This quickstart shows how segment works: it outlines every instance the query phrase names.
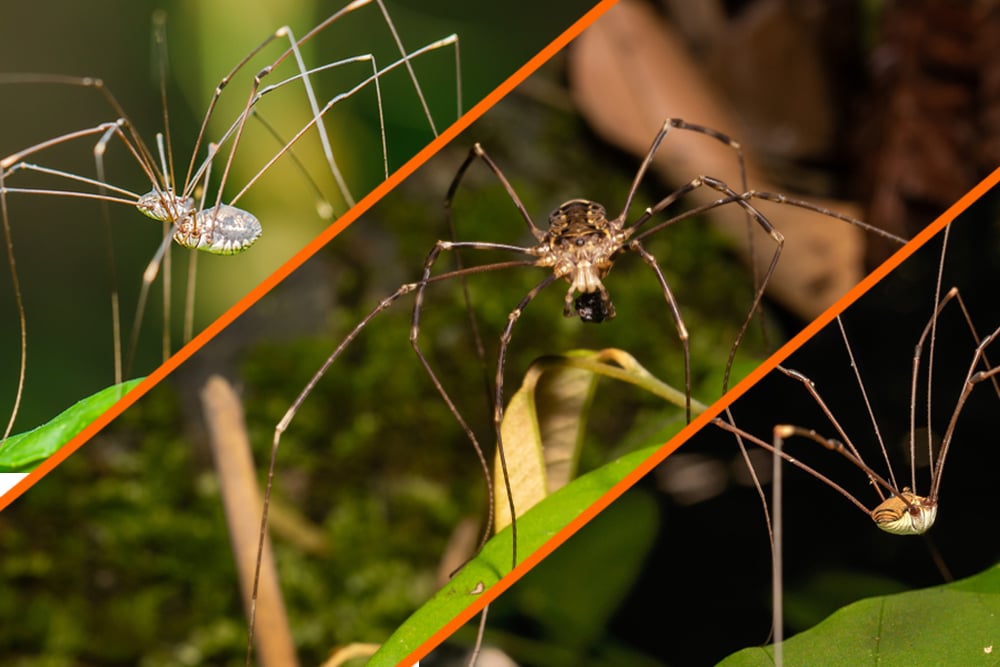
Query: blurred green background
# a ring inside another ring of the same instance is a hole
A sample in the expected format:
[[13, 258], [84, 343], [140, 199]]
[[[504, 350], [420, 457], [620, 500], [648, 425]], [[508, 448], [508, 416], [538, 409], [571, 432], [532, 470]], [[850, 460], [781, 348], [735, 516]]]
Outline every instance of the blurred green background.
[[[6, 6], [0, 18], [0, 69], [5, 72], [32, 72], [101, 77], [109, 86], [149, 146], [163, 126], [158, 86], [158, 61], [152, 41], [151, 17], [155, 8], [167, 10], [169, 113], [178, 181], [183, 178], [196, 133], [216, 84], [237, 61], [283, 23], [300, 36], [341, 5], [307, 0], [288, 2], [128, 2], [108, 0], [97, 3], [62, 2]], [[97, 203], [44, 197], [12, 196], [8, 198], [29, 329], [29, 375], [16, 432], [39, 424], [80, 398], [112, 383], [110, 270]], [[469, 108], [594, 3], [568, 0], [539, 7], [522, 3], [488, 4], [458, 8], [447, 2], [386, 2], [409, 51], [455, 32], [461, 36], [463, 108]], [[202, 329], [330, 223], [317, 215], [314, 196], [301, 172], [283, 159], [238, 202], [263, 221], [264, 239], [248, 252], [236, 257], [200, 256], [196, 331]], [[7, 155], [49, 138], [116, 118], [94, 91], [51, 85], [10, 85], [0, 88], [0, 155]], [[374, 92], [370, 89], [331, 110], [327, 124], [340, 165], [357, 199], [381, 180], [382, 163]], [[127, 206], [112, 206], [115, 264], [125, 326], [130, 329], [142, 272], [160, 243], [162, 230]], [[338, 21], [304, 48], [305, 61], [314, 65], [361, 53], [373, 52], [382, 66], [398, 58], [377, 8], [369, 5]], [[383, 95], [390, 170], [395, 169], [433, 137], [405, 75], [397, 71], [384, 78]], [[454, 50], [446, 49], [423, 56], [414, 63], [439, 131], [456, 118]], [[9, 273], [5, 267], [0, 282], [0, 349], [7, 350], [0, 358], [0, 406], [12, 404], [17, 360], [17, 327]], [[234, 78], [219, 103], [210, 132], [217, 137], [244, 106], [251, 77], [284, 48], [273, 43]], [[224, 193], [227, 202], [275, 149], [275, 141], [256, 126], [249, 128]], [[301, 90], [273, 92], [257, 107], [284, 137], [290, 137], [308, 118]], [[158, 284], [145, 317], [133, 375], [147, 373], [161, 361], [162, 305]], [[32, 156], [31, 161], [85, 175], [93, 175], [92, 141], [85, 140]], [[140, 193], [150, 190], [148, 182], [119, 145], [112, 145], [107, 156], [109, 180]], [[319, 163], [318, 138], [307, 135], [296, 152], [339, 212], [343, 211], [328, 171]], [[360, 65], [313, 78], [321, 102], [365, 77]], [[175, 249], [173, 350], [180, 346], [180, 318], [187, 250]], [[7, 185], [51, 187], [54, 181], [22, 174]], [[271, 79], [295, 72], [287, 62]], [[212, 172], [217, 185], [221, 167]]]

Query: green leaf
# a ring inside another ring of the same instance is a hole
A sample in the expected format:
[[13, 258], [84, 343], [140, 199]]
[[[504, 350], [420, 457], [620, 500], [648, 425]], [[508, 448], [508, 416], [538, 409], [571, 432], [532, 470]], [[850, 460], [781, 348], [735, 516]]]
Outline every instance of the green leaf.
[[[571, 548], [559, 548], [541, 562], [490, 608], [491, 621], [503, 620], [505, 616], [524, 619], [538, 628], [531, 638], [521, 637], [511, 638], [522, 663], [556, 665], [589, 664], [611, 644], [605, 633], [610, 621], [631, 590], [654, 544], [660, 519], [655, 494], [630, 492], [623, 495], [596, 516], [588, 526], [573, 536]], [[638, 655], [632, 655], [628, 661], [609, 663], [637, 665]], [[594, 577], [595, 567], [600, 567], [601, 576]]]
[[29, 431], [9, 437], [0, 447], [0, 472], [29, 472], [40, 463], [49, 457], [107, 410], [140, 382], [144, 378], [139, 378], [117, 385], [113, 385], [79, 401], [48, 422]]
[[[932, 664], [951, 665], [994, 664], [993, 652], [1000, 653], [1000, 564], [972, 577], [936, 587], [862, 600], [842, 608], [811, 629], [784, 641], [784, 662], [789, 665], [876, 664], [884, 667]], [[732, 654], [720, 664], [729, 667], [773, 665], [773, 647], [754, 647]]]
[[[488, 542], [477, 556], [473, 559], [441, 590], [402, 625], [386, 642], [368, 664], [372, 667], [396, 665], [474, 601], [478, 591], [488, 589], [511, 569], [511, 529], [507, 527]], [[583, 476], [547, 497], [518, 519], [518, 551], [521, 556], [534, 552], [585, 509], [595, 502], [630, 472], [655, 453], [659, 447], [650, 447], [629, 454]]]

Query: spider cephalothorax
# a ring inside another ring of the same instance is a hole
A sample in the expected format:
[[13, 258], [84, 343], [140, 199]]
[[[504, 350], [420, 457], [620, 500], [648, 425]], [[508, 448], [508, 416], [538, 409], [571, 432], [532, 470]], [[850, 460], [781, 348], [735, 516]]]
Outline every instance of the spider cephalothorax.
[[[538, 266], [551, 266], [555, 275], [564, 278], [571, 285], [565, 300], [564, 315], [570, 317], [576, 314], [585, 322], [597, 323], [615, 317], [615, 310], [602, 280], [608, 273], [629, 234], [618, 221], [608, 221], [605, 207], [595, 202], [582, 199], [574, 199], [563, 204], [549, 215], [549, 230], [544, 233], [534, 251], [539, 257]], [[574, 303], [573, 297], [578, 291], [580, 295]]]

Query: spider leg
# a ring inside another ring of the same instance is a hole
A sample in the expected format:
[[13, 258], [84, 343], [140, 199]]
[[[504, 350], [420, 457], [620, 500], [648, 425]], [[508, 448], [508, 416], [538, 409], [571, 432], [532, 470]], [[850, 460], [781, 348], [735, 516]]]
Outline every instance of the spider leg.
[[[369, 311], [342, 340], [314, 374], [290, 406], [274, 430], [263, 501], [258, 548], [258, 556], [249, 615], [249, 644], [252, 645], [260, 563], [260, 556], [264, 543], [277, 456], [282, 435], [288, 428], [306, 399], [337, 359], [375, 317], [393, 305], [400, 297], [425, 288], [427, 284], [469, 274], [516, 266], [531, 265], [530, 261], [491, 264], [430, 276], [427, 268], [421, 281], [403, 284]], [[448, 242], [439, 242], [431, 251], [425, 264], [431, 266], [435, 258]], [[483, 459], [480, 449], [470, 430], [465, 429]], [[460, 422], [464, 424], [457, 412], [452, 410]], [[472, 244], [486, 247], [492, 244]], [[510, 249], [521, 250], [514, 245]], [[439, 391], [444, 391], [437, 382]]]
[[[422, 366], [439, 394], [473, 446], [482, 467], [487, 488], [488, 504], [488, 517], [477, 550], [481, 549], [491, 534], [495, 517], [495, 509], [493, 484], [488, 462], [478, 439], [438, 377], [419, 345], [420, 316], [422, 311], [426, 286], [433, 280], [460, 276], [464, 278], [471, 274], [519, 266], [533, 266], [534, 262], [530, 260], [521, 260], [463, 268], [458, 270], [432, 277], [431, 273], [435, 264], [443, 251], [454, 251], [460, 248], [479, 250], [501, 250], [524, 253], [528, 250], [518, 246], [505, 244], [478, 242], [460, 242], [438, 241], [427, 256], [420, 282], [416, 284], [416, 289], [410, 334], [410, 343]], [[508, 491], [509, 504], [513, 516], [513, 500], [506, 468], [506, 460], [498, 440], [498, 450], [502, 465], [505, 487]]]
[[731, 347], [724, 373], [723, 384], [723, 392], [728, 390], [730, 376], [736, 353], [754, 315], [758, 310], [767, 286], [774, 272], [784, 245], [784, 237], [759, 210], [749, 203], [752, 193], [737, 193], [721, 180], [706, 176], [698, 176], [646, 210], [629, 230], [635, 229], [672, 204], [681, 196], [702, 187], [708, 187], [718, 191], [725, 196], [712, 202], [699, 206], [680, 215], [659, 223], [641, 232], [634, 237], [632, 241], [639, 241], [675, 223], [716, 207], [731, 204], [739, 205], [769, 236], [776, 245], [767, 270], [755, 288], [752, 303]]
[[677, 302], [655, 257], [644, 248], [638, 239], [634, 239], [629, 244], [629, 248], [638, 253], [645, 263], [654, 271], [668, 305], [671, 311], [683, 349], [685, 374], [685, 394], [686, 422], [691, 423], [691, 367], [689, 341], [689, 335], [681, 316]]
[[372, 319], [395, 303], [399, 298], [416, 290], [419, 283], [407, 283], [402, 285], [393, 293], [379, 302], [341, 341], [316, 372], [295, 399], [275, 428], [273, 436], [263, 500], [257, 550], [257, 557], [250, 603], [248, 629], [248, 655], [252, 648], [255, 629], [256, 606], [261, 564], [261, 557], [264, 547], [277, 455], [282, 435], [286, 431], [306, 399], [345, 349], [352, 343]]
[[787, 205], [806, 210], [828, 217], [846, 222], [865, 231], [888, 239], [902, 246], [906, 244], [908, 240], [885, 230], [848, 215], [818, 205], [805, 200], [796, 199], [783, 194], [751, 190], [747, 190], [744, 195], [746, 199], [758, 199], [780, 204]]
[[936, 500], [940, 486], [940, 482], [948, 449], [960, 414], [964, 405], [972, 391], [979, 383], [988, 379], [993, 380], [1000, 371], [1000, 367], [988, 368], [982, 371], [975, 371], [980, 361], [985, 359], [985, 349], [1000, 336], [1000, 328], [997, 328], [978, 344], [964, 382], [963, 388], [947, 427], [935, 466], [931, 489], [928, 497], [932, 500]]
[[652, 142], [648, 152], [635, 176], [619, 218], [624, 219], [632, 203], [634, 196], [660, 145], [671, 129], [680, 129], [700, 133], [724, 143], [733, 148], [736, 153], [739, 166], [741, 189], [747, 191], [747, 183], [745, 161], [741, 144], [725, 134], [711, 128], [687, 122], [677, 118], [667, 118]]
[[[702, 134], [726, 145], [735, 151], [738, 166], [740, 187], [742, 192], [748, 190], [746, 162], [742, 145], [727, 134], [706, 126], [687, 122], [678, 118], [667, 118], [651, 144], [650, 148], [633, 181], [619, 219], [624, 220], [631, 205], [635, 194], [661, 143], [672, 128]], [[760, 277], [755, 258], [755, 243], [751, 221], [752, 216], [747, 215], [747, 246], [751, 260], [753, 285], [755, 292], [760, 285]]]
[[18, 274], [16, 270], [12, 235], [4, 182], [4, 171], [0, 167], [0, 223], [3, 229], [4, 243], [9, 267], [11, 274], [15, 304], [18, 315], [19, 341], [19, 358], [17, 387], [10, 416], [0, 441], [1, 444], [9, 437], [17, 417], [23, 395], [26, 373], [27, 340], [26, 327], [26, 318], [21, 288]]
[[520, 198], [509, 181], [500, 169], [488, 155], [479, 143], [475, 143], [457, 172], [446, 194], [445, 205], [446, 214], [450, 221], [452, 203], [454, 196], [461, 181], [469, 167], [477, 158], [481, 159], [494, 174], [501, 183], [524, 220], [533, 236], [540, 241], [545, 233], [536, 226]]
[[[925, 327], [914, 349], [911, 389], [911, 396], [916, 397], [920, 363], [927, 337], [930, 336], [930, 354], [928, 358], [927, 399], [927, 423], [931, 424], [932, 384], [931, 380], [936, 322], [946, 305], [953, 300], [957, 302], [977, 347], [981, 354], [986, 370], [972, 373], [979, 360], [975, 360], [966, 381], [976, 383], [989, 379], [995, 391], [1000, 398], [1000, 386], [997, 381], [995, 370], [986, 355], [985, 347], [958, 288], [953, 286], [940, 300], [935, 313]], [[911, 469], [913, 473], [911, 488], [916, 488], [915, 469], [916, 400], [911, 400], [910, 413], [910, 439]], [[940, 471], [933, 452], [933, 440], [928, 429], [928, 459], [934, 472], [930, 497], [936, 499], [938, 484], [935, 480]], [[952, 437], [948, 435], [941, 443], [939, 450], [939, 456], [946, 454]], [[954, 419], [966, 397], [961, 397]]]
[[[736, 426], [719, 418], [714, 418], [711, 422], [718, 427], [750, 442], [779, 457], [823, 482], [852, 502], [857, 507], [870, 517], [872, 512], [849, 492], [841, 486], [810, 466], [787, 454], [783, 448], [779, 449], [774, 443], [768, 443]], [[774, 437], [782, 442], [793, 436], [800, 436], [814, 441], [833, 451], [838, 451], [852, 461], [857, 461], [839, 441], [826, 439], [814, 431], [795, 426], [782, 424], [774, 426], [775, 432]]]
[[[550, 285], [558, 279], [554, 273], [550, 273], [532, 288], [528, 292], [508, 315], [507, 323], [501, 335], [497, 358], [494, 403], [494, 424], [497, 441], [497, 446], [502, 472], [509, 489], [508, 470], [502, 442], [501, 426], [504, 412], [503, 403], [503, 379], [506, 362], [506, 356], [513, 331], [514, 325], [519, 318], [524, 308], [546, 287]], [[513, 495], [508, 491], [508, 503], [511, 515], [512, 543], [513, 547], [512, 560], [512, 569], [517, 563], [516, 520], [517, 515], [514, 506]]]

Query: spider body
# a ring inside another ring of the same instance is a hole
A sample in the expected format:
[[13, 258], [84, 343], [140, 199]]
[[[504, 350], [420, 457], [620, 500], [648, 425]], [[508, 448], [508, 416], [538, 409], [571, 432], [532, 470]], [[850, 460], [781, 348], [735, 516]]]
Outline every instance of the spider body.
[[904, 487], [899, 495], [894, 495], [888, 498], [876, 507], [872, 512], [872, 518], [880, 529], [886, 532], [899, 535], [918, 535], [927, 532], [935, 521], [937, 512], [937, 499], [918, 495], [912, 492], [910, 488]]
[[172, 190], [158, 191], [154, 190], [140, 197], [135, 206], [138, 210], [152, 219], [173, 224], [175, 228], [173, 238], [178, 244], [186, 248], [222, 255], [238, 254], [249, 248], [261, 236], [262, 227], [257, 217], [242, 209], [224, 203], [198, 212], [193, 198], [176, 195]]
[[[566, 317], [579, 316], [582, 321], [597, 323], [615, 317], [615, 310], [602, 280], [608, 274], [630, 233], [623, 226], [620, 219], [608, 220], [605, 207], [595, 202], [582, 199], [573, 199], [559, 206], [549, 217], [549, 229], [541, 236], [539, 245], [531, 252], [539, 257], [538, 266], [551, 267], [557, 278], [564, 278], [570, 285], [565, 301], [564, 313]], [[581, 294], [574, 302], [575, 293]]]
[[160, 191], [155, 189], [140, 197], [135, 206], [142, 213], [148, 217], [161, 222], [169, 222], [182, 219], [195, 213], [196, 209], [194, 198], [186, 196], [179, 196], [170, 189]]

